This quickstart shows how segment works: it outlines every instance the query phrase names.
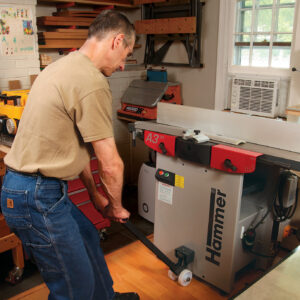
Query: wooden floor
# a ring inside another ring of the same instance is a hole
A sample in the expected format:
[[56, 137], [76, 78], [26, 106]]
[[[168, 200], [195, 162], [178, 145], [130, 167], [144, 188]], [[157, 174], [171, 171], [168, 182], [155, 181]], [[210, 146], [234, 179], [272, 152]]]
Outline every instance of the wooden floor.
[[[131, 244], [113, 252], [105, 256], [109, 268], [114, 281], [114, 290], [120, 292], [127, 292], [132, 291], [137, 292], [140, 296], [141, 300], [156, 300], [160, 299], [167, 300], [189, 300], [210, 299], [208, 300], [228, 299], [228, 295], [221, 295], [220, 291], [204, 282], [193, 279], [190, 285], [186, 287], [182, 287], [175, 281], [170, 280], [167, 275], [168, 267], [163, 263], [149, 250], [139, 241], [136, 241]], [[11, 300], [46, 300], [49, 292], [46, 286], [43, 284], [34, 288], [9, 299]], [[239, 280], [236, 285], [232, 294], [235, 294], [258, 275], [249, 273]]]

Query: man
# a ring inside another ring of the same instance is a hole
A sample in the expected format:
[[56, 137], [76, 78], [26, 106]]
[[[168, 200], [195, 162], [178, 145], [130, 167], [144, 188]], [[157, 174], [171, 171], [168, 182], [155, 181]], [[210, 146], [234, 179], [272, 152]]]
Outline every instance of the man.
[[[2, 189], [1, 200], [1, 208], [9, 226], [21, 239], [27, 254], [34, 259], [50, 291], [49, 299], [76, 299], [80, 300], [99, 299], [140, 299], [136, 293], [115, 293], [112, 287], [113, 283], [106, 265], [103, 254], [99, 246], [99, 239], [97, 231], [84, 215], [72, 204], [67, 195], [67, 181], [79, 175], [87, 188], [91, 199], [98, 210], [115, 221], [123, 223], [131, 215], [122, 205], [121, 197], [123, 180], [123, 163], [118, 153], [113, 136], [112, 119], [112, 98], [106, 76], [110, 76], [116, 69], [124, 70], [125, 58], [132, 53], [135, 40], [134, 28], [125, 16], [113, 11], [106, 11], [98, 16], [90, 26], [87, 40], [81, 48], [50, 65], [38, 76], [31, 90], [12, 148], [5, 158], [7, 169]], [[91, 172], [89, 163], [91, 149], [98, 159], [99, 173], [107, 198], [98, 193]]]

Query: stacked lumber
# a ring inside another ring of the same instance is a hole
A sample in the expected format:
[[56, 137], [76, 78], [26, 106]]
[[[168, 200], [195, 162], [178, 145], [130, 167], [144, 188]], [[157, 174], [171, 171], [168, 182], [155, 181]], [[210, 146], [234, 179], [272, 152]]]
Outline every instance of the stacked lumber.
[[70, 11], [63, 11], [58, 13], [54, 16], [46, 16], [37, 18], [37, 23], [40, 29], [42, 25], [46, 31], [42, 31], [38, 33], [38, 41], [40, 49], [51, 48], [65, 49], [70, 48], [78, 48], [82, 46], [87, 37], [88, 33], [88, 28], [95, 18], [98, 15], [99, 11], [95, 12], [93, 11], [89, 12], [87, 17], [82, 15], [87, 15], [85, 11], [76, 12]]
[[[95, 10], [60, 10], [54, 13], [53, 12], [53, 16], [43, 16], [37, 18], [37, 24], [39, 28], [40, 32], [38, 32], [38, 41], [40, 49], [59, 49], [80, 48], [86, 39], [88, 35], [88, 28], [98, 14], [102, 11], [106, 9], [112, 9], [114, 6], [105, 6], [107, 7], [102, 7]], [[140, 45], [136, 45], [135, 48], [141, 47]]]

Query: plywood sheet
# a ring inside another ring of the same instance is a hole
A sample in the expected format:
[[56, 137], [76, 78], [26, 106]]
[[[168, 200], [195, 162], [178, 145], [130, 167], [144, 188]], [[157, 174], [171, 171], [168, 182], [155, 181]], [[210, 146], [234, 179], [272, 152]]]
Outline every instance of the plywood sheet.
[[163, 34], [186, 33], [196, 33], [196, 17], [182, 17], [180, 18], [169, 18], [159, 19], [143, 20], [139, 20], [135, 22], [135, 28], [137, 34]]
[[[86, 17], [84, 16], [91, 17], [95, 17], [104, 10], [102, 9], [98, 9], [100, 10], [95, 10], [91, 11], [87, 10], [73, 10], [61, 11], [54, 13], [53, 12], [53, 16], [65, 16], [82, 17]], [[111, 6], [111, 9], [113, 9], [113, 6]]]
[[157, 122], [164, 124], [188, 128], [199, 129], [204, 133], [217, 135], [221, 135], [238, 139], [242, 139], [248, 142], [267, 146], [290, 151], [300, 153], [300, 124], [292, 123], [279, 120], [233, 113], [205, 109], [187, 106], [174, 105], [163, 103], [158, 103], [158, 111]]

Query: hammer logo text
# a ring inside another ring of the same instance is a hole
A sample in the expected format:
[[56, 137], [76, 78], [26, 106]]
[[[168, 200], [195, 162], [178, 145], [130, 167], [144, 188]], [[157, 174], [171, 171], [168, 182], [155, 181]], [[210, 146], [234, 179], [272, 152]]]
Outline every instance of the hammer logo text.
[[218, 266], [220, 265], [219, 259], [221, 255], [222, 245], [222, 240], [224, 225], [224, 217], [226, 202], [226, 194], [219, 189], [211, 188], [210, 203], [210, 210], [208, 226], [207, 243], [206, 252], [207, 250], [207, 256], [204, 258], [208, 261]]

